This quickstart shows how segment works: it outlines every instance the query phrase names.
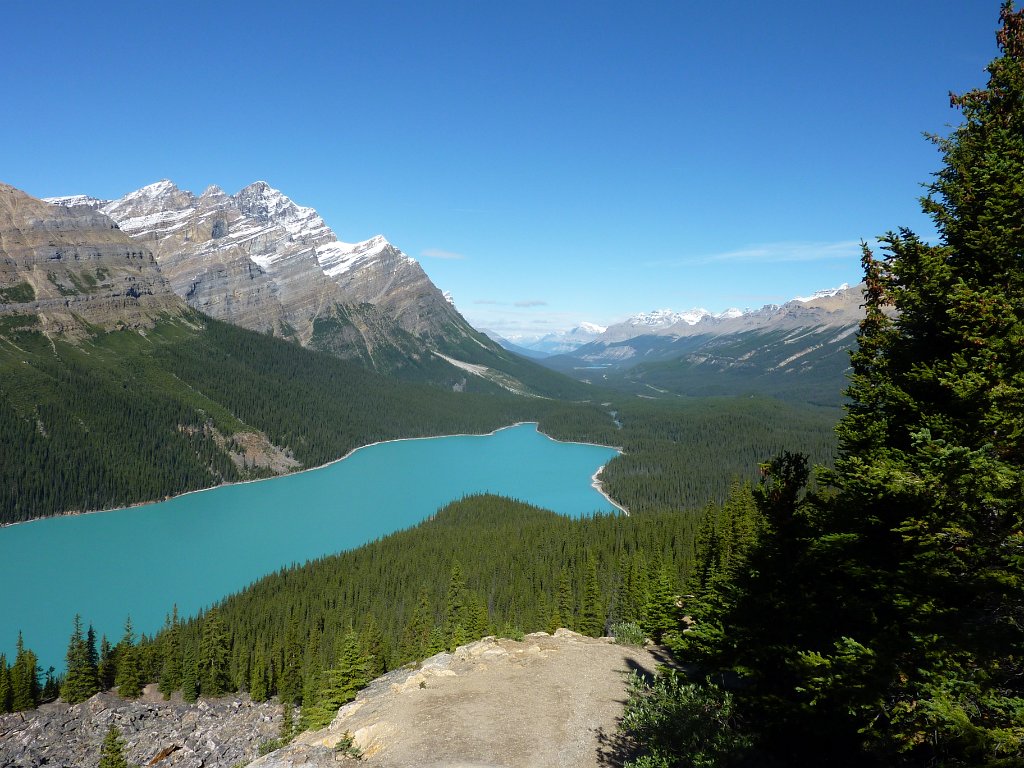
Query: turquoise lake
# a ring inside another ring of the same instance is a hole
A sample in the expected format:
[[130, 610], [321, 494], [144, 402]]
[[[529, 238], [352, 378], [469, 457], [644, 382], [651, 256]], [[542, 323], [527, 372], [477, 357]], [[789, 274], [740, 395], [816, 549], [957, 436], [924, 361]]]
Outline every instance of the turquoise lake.
[[137, 633], [157, 631], [174, 603], [185, 617], [281, 567], [349, 549], [422, 521], [446, 503], [470, 494], [488, 492], [508, 496], [575, 517], [616, 509], [592, 485], [592, 474], [617, 454], [613, 448], [555, 441], [538, 432], [535, 424], [522, 424], [482, 436], [455, 436], [397, 441], [365, 447], [327, 467], [264, 481], [225, 486], [131, 509], [34, 521], [0, 529], [0, 649], [11, 663], [19, 628], [27, 646], [37, 653], [44, 671], [50, 664], [61, 670], [75, 613], [114, 643], [121, 637], [126, 616], [130, 615]]

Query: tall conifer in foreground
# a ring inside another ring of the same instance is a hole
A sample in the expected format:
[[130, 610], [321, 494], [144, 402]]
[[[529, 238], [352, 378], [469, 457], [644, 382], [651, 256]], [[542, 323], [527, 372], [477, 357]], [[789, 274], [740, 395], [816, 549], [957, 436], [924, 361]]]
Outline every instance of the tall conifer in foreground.
[[855, 354], [848, 412], [839, 427], [841, 453], [823, 498], [800, 501], [801, 474], [791, 456], [772, 463], [758, 499], [768, 527], [734, 586], [738, 596], [721, 621], [724, 632], [705, 647], [688, 646], [708, 672], [732, 672], [745, 681], [737, 693], [738, 710], [762, 747], [786, 764], [994, 766], [1024, 766], [1024, 165], [1024, 15], [1005, 2], [997, 38], [1001, 55], [988, 66], [988, 87], [951, 98], [965, 120], [948, 138], [933, 138], [945, 160], [922, 205], [935, 222], [942, 242], [931, 246], [906, 229], [885, 236], [880, 260], [864, 246], [866, 315]]

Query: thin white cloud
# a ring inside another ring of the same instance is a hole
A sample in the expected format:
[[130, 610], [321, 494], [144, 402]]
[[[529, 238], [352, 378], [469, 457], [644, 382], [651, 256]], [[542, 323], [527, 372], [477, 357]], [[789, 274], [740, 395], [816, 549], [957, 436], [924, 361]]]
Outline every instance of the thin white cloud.
[[436, 248], [428, 248], [421, 252], [421, 256], [428, 258], [450, 260], [462, 260], [466, 258], [463, 254]]
[[542, 300], [521, 300], [514, 303], [515, 307], [525, 308], [547, 306], [549, 302]]
[[752, 245], [738, 249], [716, 253], [702, 254], [654, 262], [650, 262], [648, 266], [691, 266], [721, 263], [776, 263], [813, 262], [855, 258], [859, 259], [861, 250], [860, 241], [820, 242], [791, 241]]

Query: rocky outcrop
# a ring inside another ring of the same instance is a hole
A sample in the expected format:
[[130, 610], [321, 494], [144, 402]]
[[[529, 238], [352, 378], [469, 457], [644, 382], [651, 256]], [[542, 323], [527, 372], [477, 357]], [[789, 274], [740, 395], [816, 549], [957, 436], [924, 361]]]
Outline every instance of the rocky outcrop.
[[341, 710], [329, 728], [300, 735], [293, 744], [254, 761], [252, 768], [327, 768], [343, 758], [337, 746], [350, 738], [364, 765], [385, 768], [416, 766], [475, 766], [539, 768], [596, 766], [609, 758], [608, 751], [619, 747], [614, 734], [626, 697], [626, 675], [633, 670], [653, 672], [655, 660], [648, 650], [611, 644], [609, 639], [593, 639], [562, 629], [553, 634], [530, 633], [520, 642], [490, 637], [427, 660], [415, 669], [402, 669], [378, 679]]
[[151, 250], [129, 237], [107, 216], [87, 205], [55, 207], [4, 184], [0, 184], [0, 315], [27, 314], [37, 315], [46, 333], [84, 334], [89, 327], [106, 330], [150, 327], [159, 317], [185, 313], [186, 309], [162, 275]]
[[16, 768], [90, 768], [98, 764], [100, 747], [110, 725], [116, 725], [126, 742], [128, 763], [143, 766], [154, 765], [169, 768], [227, 768], [246, 763], [257, 757], [260, 745], [279, 736], [282, 709], [275, 703], [254, 703], [246, 696], [199, 701], [195, 705], [162, 701], [151, 685], [146, 696], [138, 701], [125, 700], [112, 693], [101, 693], [87, 701], [73, 706], [57, 702], [31, 712], [0, 715], [0, 765]]

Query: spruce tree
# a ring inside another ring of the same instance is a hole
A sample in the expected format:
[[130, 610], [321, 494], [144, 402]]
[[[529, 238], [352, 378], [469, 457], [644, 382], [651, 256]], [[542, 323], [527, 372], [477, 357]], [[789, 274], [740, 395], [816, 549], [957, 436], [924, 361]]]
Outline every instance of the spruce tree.
[[376, 678], [388, 671], [387, 662], [387, 652], [385, 638], [373, 614], [367, 614], [364, 619], [360, 635], [360, 645], [364, 650], [368, 660], [368, 672], [371, 678]]
[[10, 675], [10, 671], [4, 654], [0, 654], [0, 713], [7, 713], [12, 711], [12, 695]]
[[115, 681], [119, 695], [125, 698], [136, 698], [141, 695], [144, 684], [144, 679], [141, 656], [135, 642], [133, 627], [129, 616], [126, 620], [125, 627], [125, 632], [116, 649], [117, 669]]
[[100, 758], [97, 768], [129, 768], [125, 752], [125, 744], [120, 731], [115, 725], [111, 724], [108, 729], [101, 747]]
[[165, 700], [169, 699], [171, 694], [180, 688], [182, 683], [182, 666], [180, 637], [181, 631], [177, 613], [177, 606], [175, 605], [164, 632], [161, 637], [163, 648], [163, 664], [160, 674], [158, 687]]
[[182, 665], [182, 679], [181, 686], [183, 701], [191, 703], [197, 701], [199, 693], [199, 686], [198, 663], [195, 647], [192, 642], [185, 642], [183, 646]]
[[561, 621], [561, 626], [568, 629], [575, 629], [577, 626], [574, 608], [574, 598], [570, 578], [566, 569], [562, 568], [559, 578], [559, 583], [557, 605], [558, 614]]
[[98, 669], [99, 683], [102, 690], [109, 690], [115, 685], [117, 664], [116, 663], [116, 653], [114, 648], [104, 634], [101, 639], [100, 648]]
[[700, 661], [711, 669], [731, 668], [746, 678], [738, 701], [741, 717], [759, 732], [761, 747], [789, 763], [978, 766], [1024, 766], [1024, 445], [1024, 15], [1005, 2], [997, 40], [1001, 55], [988, 66], [988, 86], [951, 98], [965, 119], [948, 137], [933, 137], [944, 161], [922, 204], [937, 228], [940, 242], [931, 245], [906, 228], [883, 236], [881, 259], [864, 245], [865, 313], [854, 355], [848, 412], [839, 426], [840, 455], [822, 498], [799, 499], [807, 470], [791, 457], [772, 463], [757, 499], [767, 527], [737, 585], [739, 596], [724, 618], [721, 638]]
[[88, 699], [100, 690], [98, 671], [95, 661], [96, 653], [94, 642], [95, 636], [90, 626], [88, 639], [83, 634], [80, 615], [75, 615], [73, 632], [69, 641], [66, 657], [66, 670], [64, 683], [61, 689], [61, 696], [68, 704], [74, 704]]
[[369, 681], [369, 661], [361, 649], [357, 635], [350, 630], [343, 639], [341, 653], [333, 666], [322, 673], [318, 689], [318, 700], [309, 707], [303, 705], [303, 724], [304, 728], [317, 729], [326, 726], [333, 720], [341, 706], [355, 698], [356, 693]]
[[270, 681], [266, 661], [261, 651], [257, 650], [254, 657], [250, 670], [249, 691], [251, 699], [256, 702], [262, 702], [267, 700], [270, 695]]
[[445, 616], [443, 630], [448, 651], [453, 651], [457, 646], [465, 644], [468, 640], [468, 630], [470, 619], [467, 601], [467, 591], [465, 581], [460, 564], [455, 561], [452, 566], [446, 601]]
[[280, 678], [277, 688], [279, 696], [283, 704], [292, 705], [301, 702], [303, 678], [302, 673], [303, 657], [298, 618], [293, 614], [290, 618], [285, 634], [283, 646], [283, 660]]
[[579, 625], [579, 631], [583, 634], [595, 637], [601, 636], [604, 630], [605, 613], [601, 597], [597, 574], [596, 560], [592, 556], [588, 558], [584, 576], [583, 601]]
[[220, 696], [232, 689], [230, 674], [230, 643], [227, 631], [216, 609], [208, 612], [203, 620], [198, 662], [199, 689], [203, 696], [212, 697]]
[[11, 710], [17, 712], [32, 709], [38, 705], [41, 691], [38, 662], [35, 654], [24, 646], [22, 634], [19, 632], [16, 649], [16, 656], [10, 672], [11, 700]]

